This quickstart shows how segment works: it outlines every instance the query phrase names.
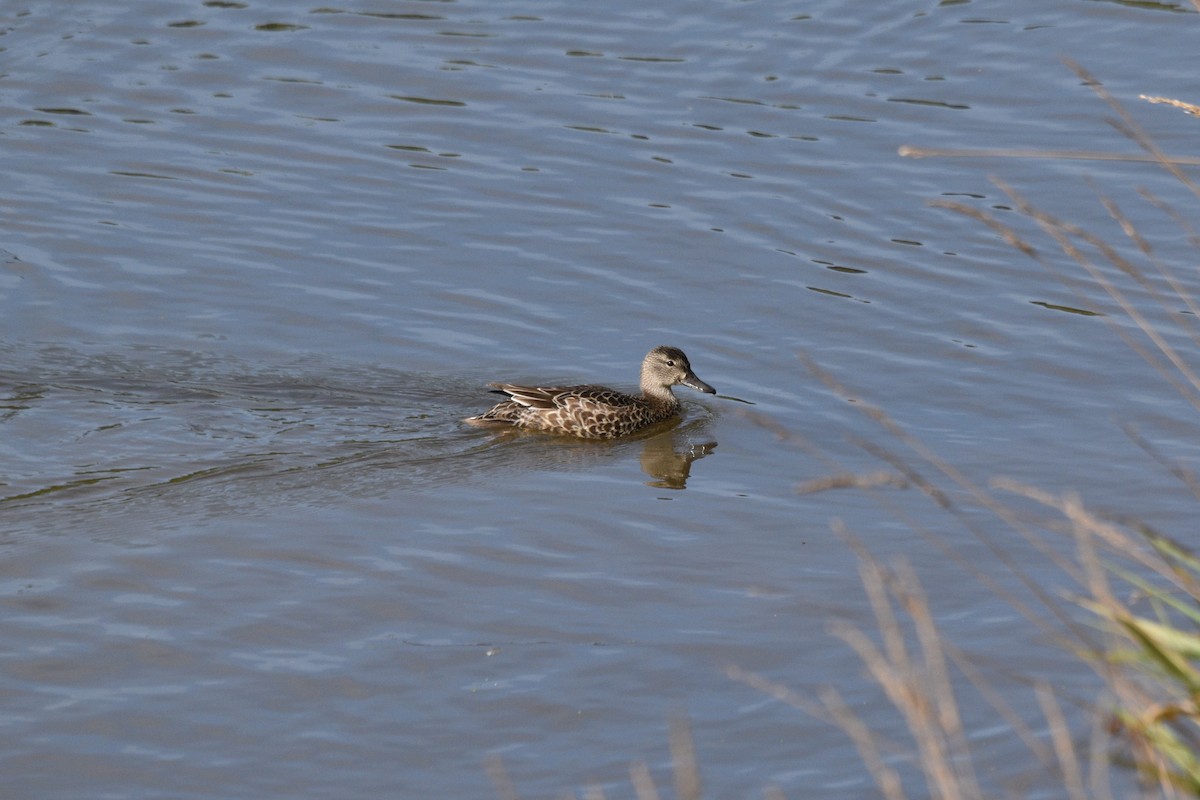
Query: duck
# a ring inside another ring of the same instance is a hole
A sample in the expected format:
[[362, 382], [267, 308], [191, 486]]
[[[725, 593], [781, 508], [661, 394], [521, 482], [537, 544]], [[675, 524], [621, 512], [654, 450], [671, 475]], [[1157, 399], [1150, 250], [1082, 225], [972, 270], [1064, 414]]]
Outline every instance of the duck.
[[679, 416], [682, 406], [671, 389], [679, 384], [707, 394], [716, 394], [716, 390], [696, 376], [685, 353], [677, 347], [659, 346], [651, 350], [642, 361], [640, 376], [640, 395], [634, 395], [597, 385], [551, 386], [529, 386], [505, 383], [490, 383], [492, 390], [509, 396], [484, 413], [464, 419], [469, 425], [485, 428], [515, 428], [592, 439], [610, 439], [629, 435]]

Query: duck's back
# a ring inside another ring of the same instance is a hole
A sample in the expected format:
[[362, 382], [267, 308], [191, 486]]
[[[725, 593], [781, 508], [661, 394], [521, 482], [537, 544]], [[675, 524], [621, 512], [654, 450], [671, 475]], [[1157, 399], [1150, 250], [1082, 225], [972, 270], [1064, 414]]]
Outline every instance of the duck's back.
[[492, 384], [494, 388], [511, 396], [475, 420], [482, 422], [492, 422], [548, 432], [566, 434], [586, 438], [610, 438], [629, 434], [647, 426], [666, 420], [678, 412], [679, 402], [658, 402], [620, 392], [603, 386], [589, 385], [558, 387], [532, 387], [509, 384]]
[[491, 387], [510, 395], [513, 401], [532, 407], [547, 409], [575, 403], [587, 405], [621, 407], [635, 406], [645, 402], [642, 398], [630, 395], [604, 386], [594, 385], [561, 386], [555, 387], [533, 387], [510, 384], [493, 383]]

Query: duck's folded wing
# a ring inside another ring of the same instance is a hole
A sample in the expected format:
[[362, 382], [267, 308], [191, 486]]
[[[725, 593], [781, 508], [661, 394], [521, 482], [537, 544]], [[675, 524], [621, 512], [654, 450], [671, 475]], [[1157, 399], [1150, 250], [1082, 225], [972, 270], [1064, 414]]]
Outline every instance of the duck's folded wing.
[[496, 390], [508, 394], [513, 402], [525, 407], [540, 409], [551, 409], [556, 407], [555, 397], [565, 391], [569, 391], [572, 387], [538, 387], [499, 383], [491, 383], [491, 387]]
[[629, 405], [636, 402], [635, 398], [601, 386], [583, 385], [579, 386], [539, 387], [494, 383], [491, 387], [509, 395], [512, 401], [522, 406], [539, 409], [549, 409], [576, 406], [584, 406], [605, 407]]

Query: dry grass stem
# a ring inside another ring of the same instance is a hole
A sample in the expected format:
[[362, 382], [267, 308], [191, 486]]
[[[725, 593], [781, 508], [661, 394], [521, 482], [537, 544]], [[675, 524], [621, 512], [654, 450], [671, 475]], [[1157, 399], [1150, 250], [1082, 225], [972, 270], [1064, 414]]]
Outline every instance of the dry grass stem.
[[1106, 715], [1098, 713], [1093, 715], [1089, 743], [1088, 759], [1089, 773], [1089, 789], [1092, 800], [1112, 800], [1110, 761], [1108, 757], [1108, 750], [1111, 743]]
[[957, 649], [946, 645], [947, 654], [972, 685], [1000, 716], [1013, 732], [1017, 734], [1030, 752], [1043, 764], [1050, 764], [1053, 760], [1053, 753], [1016, 712], [991, 685], [983, 676], [973, 662]]
[[[1091, 552], [1093, 536], [1102, 541], [1113, 551], [1175, 582], [1179, 577], [1176, 571], [1168, 568], [1151, 550], [1130, 536], [1117, 525], [1101, 518], [1087, 510], [1078, 496], [1072, 493], [1057, 495], [1011, 479], [1001, 477], [993, 480], [992, 485], [999, 489], [1023, 496], [1058, 511], [1071, 523], [1081, 546], [1085, 548], [1085, 555], [1089, 568], [1086, 573], [1090, 576], [1094, 574], [1095, 565], [1090, 563], [1096, 559], [1086, 554]], [[1095, 586], [1088, 581], [1083, 581], [1089, 590]]]
[[975, 219], [985, 224], [1009, 244], [1026, 255], [1036, 260], [1040, 259], [1037, 250], [1020, 236], [1013, 228], [1001, 222], [992, 214], [956, 201], [937, 200], [929, 203], [931, 207], [947, 209]]
[[[1138, 192], [1144, 199], [1171, 219], [1183, 230], [1187, 233], [1189, 242], [1194, 247], [1200, 247], [1200, 234], [1190, 220], [1169, 204], [1142, 186]], [[1171, 286], [1183, 300], [1191, 300], [1191, 295], [1175, 285]]]
[[902, 782], [897, 772], [888, 766], [882, 757], [875, 734], [846, 704], [839, 693], [831, 687], [823, 687], [820, 691], [819, 696], [826, 710], [830, 716], [855, 745], [864, 763], [881, 792], [887, 800], [905, 800]]
[[1166, 104], [1180, 109], [1193, 116], [1200, 116], [1200, 106], [1175, 99], [1158, 96], [1152, 96], [1141, 94], [1138, 98], [1153, 104]]
[[[954, 690], [945, 656], [945, 648], [929, 608], [928, 601], [916, 574], [908, 562], [901, 561], [893, 567], [896, 585], [893, 589], [908, 616], [913, 621], [921, 650], [924, 670], [928, 675], [932, 698], [954, 698]], [[959, 763], [959, 781], [965, 784], [969, 794], [981, 795], [972, 767], [966, 735], [956, 702], [941, 702], [936, 705], [938, 723], [954, 753], [963, 755]]]
[[898, 155], [905, 157], [917, 158], [936, 157], [965, 158], [1000, 158], [1078, 160], [1159, 163], [1165, 158], [1169, 163], [1185, 166], [1193, 166], [1200, 165], [1200, 157], [1186, 156], [1165, 156], [1161, 158], [1155, 156], [1098, 151], [1048, 150], [1013, 148], [939, 148], [905, 145], [898, 148]]
[[859, 489], [869, 489], [886, 487], [903, 489], [909, 487], [909, 481], [898, 473], [881, 470], [864, 474], [856, 474], [850, 473], [828, 476], [823, 478], [807, 481], [797, 485], [795, 491], [802, 495], [816, 493], [836, 489], [854, 488]]
[[724, 671], [727, 677], [734, 680], [819, 719], [826, 721], [832, 721], [830, 717], [824, 716], [820, 707], [813, 703], [804, 695], [779, 682], [773, 681], [757, 673], [749, 671], [735, 665], [726, 666]]
[[954, 506], [948, 495], [931, 482], [923, 477], [914, 467], [895, 454], [875, 443], [864, 439], [854, 440], [859, 447], [891, 465], [895, 470], [901, 474], [906, 482], [916, 486], [940, 507], [944, 509], [950, 509]]
[[1120, 122], [1117, 126], [1120, 131], [1148, 153], [1174, 177], [1194, 194], [1200, 198], [1200, 189], [1179, 167], [1171, 158], [1165, 155], [1153, 140], [1138, 124], [1120, 102], [1112, 96], [1098, 79], [1076, 62], [1070, 59], [1064, 59], [1064, 63], [1118, 115]]
[[[1009, 603], [1031, 622], [1050, 636], [1056, 636], [1059, 630], [1045, 619], [1044, 608], [1035, 609], [1008, 590], [976, 563], [966, 559], [941, 536], [925, 528], [883, 494], [873, 493], [880, 505], [896, 519], [904, 522], [958, 566]], [[954, 506], [947, 495], [902, 458], [872, 442], [856, 440], [859, 446], [890, 464], [911, 484], [915, 484], [941, 507], [947, 509], [991, 551], [997, 560], [1007, 565], [1014, 574], [1024, 576], [1012, 557], [980, 528], [970, 515], [964, 514]], [[883, 410], [862, 401], [801, 352], [800, 359], [827, 387], [848, 401], [854, 401], [855, 408], [877, 422], [886, 430], [898, 434], [905, 442], [916, 443]], [[1049, 559], [1056, 560], [1063, 569], [1071, 569], [1071, 564], [1047, 546], [1013, 514], [995, 502], [979, 487], [967, 481], [958, 473], [950, 473], [950, 477], [1017, 530]], [[804, 493], [841, 485], [846, 478], [836, 474], [827, 482], [820, 479], [799, 485], [797, 491]], [[779, 425], [751, 411], [747, 418], [769, 430]], [[1043, 606], [1050, 600], [1035, 583], [1026, 582], [1032, 592], [1041, 598]], [[834, 472], [841, 466], [821, 453], [816, 456]], [[885, 485], [899, 485], [899, 479], [884, 479], [887, 472], [872, 473]], [[875, 480], [855, 480], [861, 488], [873, 491]], [[1058, 622], [1070, 627], [1075, 623], [1063, 613]], [[926, 462], [931, 457], [928, 450], [923, 450]], [[940, 468], [947, 465], [940, 461], [933, 466]], [[1054, 604], [1055, 614], [1061, 613]]]
[[1141, 435], [1135, 427], [1127, 423], [1123, 423], [1121, 427], [1126, 436], [1152, 458], [1171, 473], [1184, 485], [1189, 489], [1196, 498], [1200, 500], [1200, 478], [1187, 466], [1177, 461], [1170, 459]]
[[[957, 469], [931, 451], [923, 442], [909, 434], [883, 410], [854, 396], [847, 388], [804, 354], [800, 354], [801, 359], [811, 373], [835, 393], [847, 399], [856, 399], [855, 408], [880, 425], [883, 429], [909, 447], [924, 462], [934, 467], [963, 490], [980, 505], [993, 513], [1019, 534], [1045, 557], [1064, 570], [1070, 571], [1074, 566], [1053, 549], [1014, 512]], [[1047, 608], [1057, 619], [1058, 623], [1072, 630], [1082, 639], [1086, 638], [1084, 632], [1059, 606], [1051, 595], [1021, 569], [1012, 556], [981, 529], [971, 517], [951, 505], [947, 509], [985, 546], [996, 560], [1005, 565], [1040, 602], [1042, 608], [1037, 611], [1010, 593], [1001, 591], [1003, 596], [1033, 624], [1051, 634], [1057, 632], [1044, 618]]]
[[[972, 767], [970, 755], [940, 637], [915, 573], [902, 561], [887, 569], [856, 541], [849, 539], [858, 556], [862, 581], [875, 617], [876, 627], [883, 639], [882, 650], [859, 629], [843, 623], [833, 626], [833, 632], [854, 650], [893, 704], [903, 715], [920, 751], [920, 762], [930, 788], [937, 796], [947, 798], [974, 798], [983, 796]], [[920, 653], [911, 653], [906, 642], [905, 627], [896, 608], [901, 609], [915, 629]]]
[[1154, 344], [1158, 351], [1176, 370], [1171, 370], [1153, 352], [1131, 337], [1116, 321], [1105, 318], [1106, 324], [1125, 341], [1128, 346], [1149, 363], [1185, 397], [1196, 409], [1200, 411], [1200, 379], [1179, 352], [1168, 343], [1155, 325], [1146, 318], [1137, 307], [1069, 237], [1074, 236], [1097, 248], [1112, 264], [1128, 274], [1141, 275], [1138, 271], [1104, 241], [1077, 226], [1062, 221], [1033, 207], [1017, 192], [1002, 181], [993, 180], [1009, 197], [1021, 212], [1033, 220], [1058, 243], [1062, 250], [1084, 269], [1097, 285], [1101, 286], [1123, 311]]
[[952, 765], [953, 757], [942, 730], [937, 726], [935, 707], [938, 702], [927, 693], [911, 663], [892, 663], [872, 640], [856, 628], [846, 625], [837, 625], [832, 632], [853, 649], [866, 666], [871, 676], [884, 690], [892, 704], [900, 711], [917, 744], [920, 756], [919, 762], [931, 791], [936, 797], [955, 798], [974, 795], [963, 795]]
[[[1009, 481], [997, 483], [1056, 509], [1070, 521], [1077, 545], [1077, 557], [1084, 566], [1086, 596], [1076, 601], [1108, 624], [1110, 639], [1103, 650], [1084, 657], [1103, 679], [1114, 697], [1123, 735], [1131, 750], [1134, 764], [1164, 797], [1200, 793], [1200, 710], [1195, 699], [1200, 693], [1200, 670], [1193, 663], [1200, 659], [1200, 636], [1195, 632], [1200, 623], [1200, 561], [1174, 543], [1143, 529], [1138, 539], [1114, 523], [1091, 514], [1075, 495], [1057, 496]], [[1118, 576], [1151, 602], [1156, 610], [1154, 620], [1136, 612], [1112, 586], [1112, 576]], [[1160, 580], [1155, 584], [1115, 564], [1115, 560], [1131, 563]], [[1192, 623], [1185, 629], [1173, 624], [1167, 614], [1168, 608]], [[1141, 543], [1146, 536], [1150, 546]]]
[[496, 793], [503, 800], [520, 800], [519, 796], [503, 765], [502, 759], [497, 754], [489, 754], [485, 761], [485, 769]]
[[[963, 558], [940, 537], [925, 529], [884, 496], [876, 494], [878, 502], [896, 518], [906, 522], [959, 566], [1007, 601], [1030, 621], [1051, 636], [1058, 630], [1046, 621], [1044, 611], [1036, 610], [1011, 593], [975, 564]], [[1010, 556], [979, 528], [970, 516], [959, 512], [944, 493], [901, 458], [872, 443], [859, 442], [860, 446], [891, 464], [904, 476], [941, 506], [948, 509], [991, 550], [995, 558], [1008, 566], [1014, 574], [1023, 575]], [[915, 447], [919, 442], [906, 434], [882, 409], [863, 402], [801, 352], [800, 359], [827, 387], [845, 399], [854, 401], [857, 409]], [[1060, 559], [1059, 554], [1049, 549], [1014, 515], [992, 501], [981, 488], [967, 481], [957, 471], [948, 475], [1019, 531], [1049, 559]], [[752, 422], [774, 433], [782, 441], [789, 441], [811, 452], [812, 448], [806, 439], [789, 434], [777, 421], [756, 412], [741, 412]], [[799, 492], [814, 491], [826, 488], [827, 484], [819, 480], [798, 486]], [[814, 454], [835, 473], [840, 466], [818, 451]], [[947, 473], [949, 466], [939, 460], [934, 466]], [[1040, 596], [1041, 588], [1029, 582], [1030, 591]], [[1068, 626], [1075, 624], [1065, 616], [1058, 621]], [[862, 488], [872, 490], [871, 481], [864, 481]], [[1060, 567], [1070, 569], [1069, 562], [1059, 560]], [[926, 462], [933, 456], [928, 450], [923, 450]], [[1049, 597], [1042, 596], [1043, 605]]]
[[746, 409], [735, 409], [732, 411], [774, 435], [779, 441], [798, 446], [805, 451], [820, 457], [822, 453], [803, 436], [791, 430], [769, 415]]
[[701, 800], [701, 785], [697, 761], [695, 755], [694, 743], [689, 724], [684, 717], [676, 717], [671, 721], [669, 740], [674, 772], [677, 800]]
[[[992, 180], [1006, 193], [1020, 212], [1037, 223], [1041, 229], [1053, 238], [1062, 250], [1085, 270], [1095, 283], [1103, 288], [1129, 319], [1133, 320], [1167, 363], [1135, 339], [1114, 319], [1104, 315], [1105, 323], [1135, 352], [1154, 367], [1172, 386], [1196, 408], [1200, 411], [1200, 378], [1177, 350], [1168, 343], [1156, 326], [1145, 317], [1134, 304], [1071, 239], [1077, 238], [1099, 251], [1109, 263], [1129, 275], [1154, 296], [1165, 309], [1172, 310], [1168, 301], [1147, 279], [1144, 273], [1106, 242], [1082, 228], [1063, 221], [1036, 208], [1014, 189], [998, 179]], [[931, 205], [960, 213], [982, 221], [1011, 245], [1040, 263], [1059, 278], [1079, 299], [1081, 305], [1088, 305], [1082, 291], [1015, 231], [988, 213], [956, 202], [938, 201]], [[1103, 204], [1144, 252], [1148, 252], [1148, 246], [1113, 202], [1102, 197]], [[1159, 272], [1168, 276], [1168, 282], [1189, 308], [1200, 311], [1165, 267], [1159, 265]], [[1195, 330], [1180, 323], [1181, 327], [1200, 345]], [[1151, 256], [1152, 263], [1159, 263]]]
[[1158, 301], [1159, 305], [1180, 330], [1191, 338], [1193, 345], [1200, 347], [1200, 337], [1194, 325], [1184, 323], [1184, 317], [1175, 313], [1177, 302], [1183, 302], [1193, 316], [1200, 315], [1200, 307], [1178, 281], [1176, 277], [1156, 255], [1150, 245], [1112, 199], [1098, 192], [1101, 202], [1129, 239], [1134, 242], [1148, 262], [1154, 266], [1157, 273], [1173, 291], [1173, 295], [1168, 298], [1138, 267], [1122, 259], [1112, 261], [1115, 265], [1122, 269], [1139, 283], [1139, 285]]
[[[806, 494], [851, 485], [868, 491], [888, 487], [902, 488], [914, 484], [941, 506], [954, 510], [948, 496], [901, 458], [871, 442], [857, 441], [859, 446], [892, 464], [900, 475], [891, 475], [885, 471], [879, 471], [863, 476], [845, 471], [842, 465], [829, 458], [825, 453], [814, 448], [808, 440], [791, 434], [775, 420], [757, 412], [740, 412], [751, 422], [775, 434], [780, 440], [796, 444], [824, 464], [833, 475], [800, 484], [796, 488], [797, 493]], [[931, 544], [939, 549], [961, 569], [1008, 601], [1031, 621], [1052, 634], [1054, 630], [1042, 620], [1044, 614], [1035, 611], [1009, 592], [975, 563], [964, 558], [940, 536], [925, 528], [885, 495], [873, 492], [880, 505], [896, 519], [904, 522]], [[978, 536], [995, 554], [1003, 562], [1007, 557], [968, 517], [960, 515], [961, 522]], [[885, 412], [869, 406], [865, 409], [857, 402], [858, 408], [874, 418], [890, 422]], [[819, 375], [833, 390], [849, 400], [851, 396], [843, 386]], [[812, 368], [812, 362], [801, 353], [800, 358]], [[1048, 552], [1047, 557], [1053, 558], [1056, 554]]]
[[1049, 724], [1051, 738], [1057, 757], [1064, 784], [1072, 800], [1088, 800], [1082, 773], [1068, 725], [1050, 687], [1044, 684], [1039, 684], [1035, 692], [1044, 716]]
[[640, 759], [631, 764], [630, 771], [632, 783], [635, 789], [637, 800], [660, 800], [654, 781], [645, 762]]

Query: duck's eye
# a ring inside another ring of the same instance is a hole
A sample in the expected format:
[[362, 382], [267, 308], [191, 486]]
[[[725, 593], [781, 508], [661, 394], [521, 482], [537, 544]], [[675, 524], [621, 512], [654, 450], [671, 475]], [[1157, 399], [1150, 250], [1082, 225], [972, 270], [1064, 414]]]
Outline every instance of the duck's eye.
[[665, 363], [669, 366], [675, 366], [675, 361], [671, 359], [668, 359]]

